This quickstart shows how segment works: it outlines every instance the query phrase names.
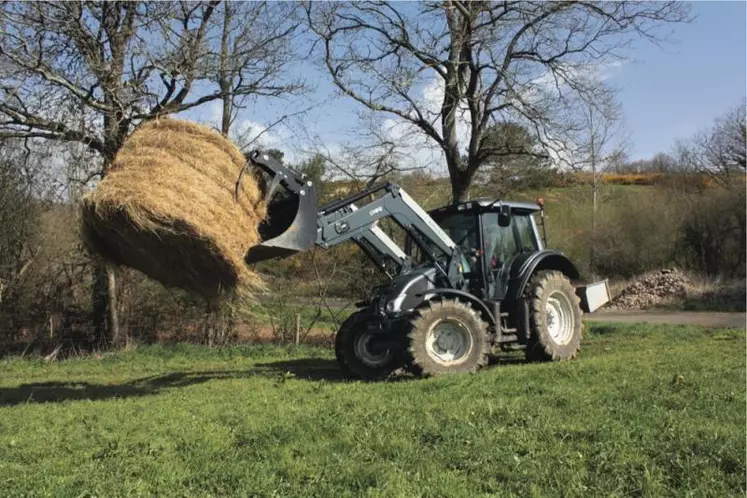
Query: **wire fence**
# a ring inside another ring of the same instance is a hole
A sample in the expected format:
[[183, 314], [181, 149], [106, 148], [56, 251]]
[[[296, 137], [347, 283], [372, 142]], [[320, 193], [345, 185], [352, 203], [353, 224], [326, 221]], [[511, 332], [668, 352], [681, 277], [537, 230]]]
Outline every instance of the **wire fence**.
[[92, 320], [90, 314], [79, 310], [64, 310], [58, 313], [40, 313], [22, 318], [0, 315], [0, 356], [19, 354], [24, 355], [47, 355], [62, 347], [61, 355], [78, 354], [140, 344], [181, 342], [217, 346], [241, 344], [306, 344], [329, 347], [340, 324], [356, 309], [351, 301], [339, 299], [318, 299], [281, 296], [266, 294], [261, 297], [257, 306], [247, 315], [236, 316], [230, 313], [207, 314], [195, 311], [178, 316], [172, 313], [152, 314], [125, 313], [120, 316], [119, 336], [115, 338], [102, 334]]

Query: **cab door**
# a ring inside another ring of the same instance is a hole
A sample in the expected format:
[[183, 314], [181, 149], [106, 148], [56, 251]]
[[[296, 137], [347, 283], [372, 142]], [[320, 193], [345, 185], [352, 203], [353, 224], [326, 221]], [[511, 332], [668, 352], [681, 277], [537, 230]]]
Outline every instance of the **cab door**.
[[510, 226], [499, 226], [498, 212], [483, 213], [484, 255], [484, 267], [486, 271], [486, 279], [488, 290], [488, 295], [491, 300], [502, 300], [506, 293], [509, 271], [513, 260], [519, 252], [519, 248], [514, 227], [514, 217], [512, 216]]

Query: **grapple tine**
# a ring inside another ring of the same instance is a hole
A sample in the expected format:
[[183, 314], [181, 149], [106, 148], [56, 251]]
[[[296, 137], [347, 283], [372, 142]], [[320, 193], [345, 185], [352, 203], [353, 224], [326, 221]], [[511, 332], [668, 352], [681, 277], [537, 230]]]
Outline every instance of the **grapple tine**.
[[[268, 205], [267, 215], [258, 228], [262, 242], [249, 249], [245, 257], [247, 263], [256, 263], [264, 260], [288, 257], [298, 252], [307, 250], [315, 245], [317, 233], [317, 204], [314, 184], [304, 177], [285, 167], [269, 155], [254, 151], [249, 157], [252, 164], [271, 177], [270, 185], [265, 194]], [[276, 193], [278, 186], [282, 186], [284, 191]]]

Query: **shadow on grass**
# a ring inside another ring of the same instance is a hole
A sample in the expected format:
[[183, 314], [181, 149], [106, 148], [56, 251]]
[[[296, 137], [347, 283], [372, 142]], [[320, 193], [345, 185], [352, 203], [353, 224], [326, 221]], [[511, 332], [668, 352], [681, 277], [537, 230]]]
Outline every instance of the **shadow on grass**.
[[[97, 384], [86, 382], [49, 382], [24, 384], [16, 387], [0, 387], [0, 406], [9, 406], [32, 403], [50, 403], [80, 400], [102, 400], [157, 395], [165, 391], [200, 384], [212, 380], [248, 378], [258, 376], [283, 382], [290, 377], [310, 381], [345, 382], [349, 380], [340, 368], [335, 360], [316, 358], [307, 358], [260, 363], [247, 370], [206, 371], [177, 372], [137, 379], [120, 384]], [[490, 365], [500, 365], [526, 363], [523, 357], [508, 357], [492, 358]], [[396, 374], [385, 382], [407, 381], [416, 379], [412, 374]]]
[[303, 359], [259, 364], [246, 370], [177, 372], [137, 379], [120, 384], [97, 384], [86, 382], [48, 382], [24, 384], [16, 387], [0, 387], [0, 406], [8, 406], [31, 403], [61, 402], [75, 400], [101, 400], [156, 395], [166, 390], [180, 388], [199, 384], [213, 380], [247, 378], [257, 376], [284, 381], [289, 373], [300, 379], [333, 382], [345, 381], [345, 377], [334, 360], [314, 359]]
[[184, 387], [201, 383], [215, 379], [238, 378], [249, 377], [257, 374], [252, 371], [201, 371], [196, 372], [177, 372], [164, 375], [142, 378], [120, 384], [95, 384], [87, 382], [49, 382], [25, 384], [11, 388], [0, 388], [0, 406], [5, 406], [30, 403], [60, 402], [74, 400], [102, 400], [116, 398], [136, 397], [159, 394], [164, 389]]
[[267, 373], [271, 373], [283, 375], [289, 373], [299, 379], [314, 381], [343, 382], [348, 380], [336, 361], [327, 359], [315, 358], [305, 358], [303, 359], [298, 359], [278, 361], [270, 363], [261, 363], [256, 365], [256, 367], [262, 369]]

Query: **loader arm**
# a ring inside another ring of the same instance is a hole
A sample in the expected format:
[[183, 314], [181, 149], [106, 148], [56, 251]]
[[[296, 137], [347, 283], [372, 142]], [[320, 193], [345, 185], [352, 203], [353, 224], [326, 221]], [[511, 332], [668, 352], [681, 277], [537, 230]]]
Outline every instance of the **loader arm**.
[[[329, 248], [347, 241], [353, 241], [369, 256], [380, 269], [385, 270], [387, 261], [395, 262], [399, 271], [411, 265], [410, 257], [377, 225], [380, 219], [391, 218], [403, 229], [449, 281], [456, 283], [461, 279], [456, 256], [460, 254], [455, 243], [425, 211], [403, 190], [396, 185], [387, 183], [377, 185], [317, 208], [315, 187], [308, 178], [285, 167], [269, 155], [256, 151], [249, 155], [250, 162], [268, 175], [270, 179], [266, 194], [269, 203], [268, 219], [260, 229], [263, 241], [248, 251], [246, 259], [250, 264], [267, 259], [286, 257], [300, 251], [308, 250], [315, 245], [324, 248]], [[287, 193], [283, 200], [270, 202], [278, 187], [282, 187]], [[358, 202], [365, 199], [369, 202], [361, 206]]]
[[[394, 264], [397, 273], [411, 266], [411, 260], [393, 240], [375, 223], [371, 229], [351, 238], [358, 246], [369, 258], [388, 278], [392, 279], [393, 275], [389, 272], [387, 262]], [[357, 209], [355, 205], [351, 205], [351, 209]]]

